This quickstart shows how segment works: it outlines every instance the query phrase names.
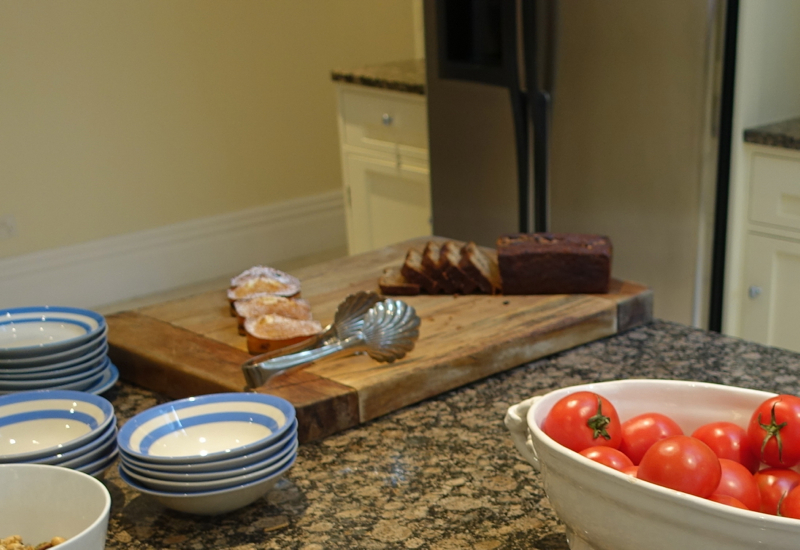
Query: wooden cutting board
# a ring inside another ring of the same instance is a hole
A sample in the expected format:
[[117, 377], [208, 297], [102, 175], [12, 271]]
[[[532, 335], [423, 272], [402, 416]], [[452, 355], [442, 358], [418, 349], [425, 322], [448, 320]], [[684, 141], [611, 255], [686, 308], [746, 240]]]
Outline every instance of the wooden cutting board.
[[[652, 320], [652, 291], [643, 285], [615, 280], [608, 295], [487, 296], [420, 295], [402, 298], [415, 307], [422, 321], [417, 345], [406, 357], [391, 364], [381, 364], [364, 355], [325, 360], [274, 378], [256, 391], [286, 397], [297, 409], [301, 442], [321, 438], [471, 382], [557, 352], [606, 337]], [[110, 355], [124, 379], [176, 399], [193, 395], [244, 390], [245, 382], [239, 365], [249, 358], [245, 337], [238, 335], [236, 319], [231, 316], [224, 288], [186, 298], [108, 316]], [[302, 281], [302, 296], [311, 303], [313, 315], [324, 325], [332, 321], [337, 306], [347, 295], [360, 290], [378, 290], [377, 280], [385, 267], [400, 266], [409, 247], [422, 248], [428, 238], [412, 240], [375, 251], [323, 263], [291, 272]]]

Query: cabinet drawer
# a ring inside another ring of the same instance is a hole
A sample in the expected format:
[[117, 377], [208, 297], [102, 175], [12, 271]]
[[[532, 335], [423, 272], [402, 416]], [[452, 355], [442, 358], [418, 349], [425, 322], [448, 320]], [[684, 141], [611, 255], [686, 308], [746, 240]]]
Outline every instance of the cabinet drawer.
[[752, 158], [752, 175], [750, 185], [750, 220], [754, 222], [774, 225], [800, 231], [800, 159], [796, 160], [763, 154], [754, 154]]
[[427, 114], [424, 97], [399, 92], [363, 90], [342, 87], [340, 95], [343, 141], [350, 145], [369, 148], [383, 151], [396, 152], [398, 146], [406, 146], [427, 150]]

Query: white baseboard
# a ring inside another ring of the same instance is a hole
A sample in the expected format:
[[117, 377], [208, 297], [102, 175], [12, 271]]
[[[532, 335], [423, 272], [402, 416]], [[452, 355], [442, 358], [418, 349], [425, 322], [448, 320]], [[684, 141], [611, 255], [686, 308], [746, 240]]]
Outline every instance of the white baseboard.
[[346, 235], [343, 196], [337, 191], [158, 228], [0, 260], [0, 308], [50, 304], [89, 308], [168, 290], [230, 275], [256, 264], [270, 265], [346, 246]]

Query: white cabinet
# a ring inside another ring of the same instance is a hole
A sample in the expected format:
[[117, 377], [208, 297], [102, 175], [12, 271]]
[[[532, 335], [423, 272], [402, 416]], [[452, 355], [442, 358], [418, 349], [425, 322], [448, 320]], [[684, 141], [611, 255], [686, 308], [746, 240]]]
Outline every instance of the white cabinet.
[[356, 254], [412, 238], [431, 234], [431, 208], [427, 142], [427, 118], [425, 98], [421, 95], [346, 84], [337, 84], [339, 107], [339, 125], [349, 253]]
[[800, 152], [779, 148], [748, 145], [749, 193], [744, 250], [739, 291], [739, 335], [746, 339], [800, 352]]

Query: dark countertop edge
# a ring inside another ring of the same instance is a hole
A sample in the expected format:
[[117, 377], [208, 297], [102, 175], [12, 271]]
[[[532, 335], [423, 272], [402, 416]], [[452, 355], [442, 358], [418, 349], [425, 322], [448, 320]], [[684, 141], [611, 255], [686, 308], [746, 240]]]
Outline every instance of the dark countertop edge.
[[800, 117], [796, 117], [788, 120], [746, 129], [744, 132], [744, 142], [795, 150], [800, 150]]
[[336, 69], [331, 72], [332, 81], [343, 82], [359, 85], [421, 95], [425, 95], [425, 60], [407, 60], [368, 66], [349, 70], [342, 70]]

